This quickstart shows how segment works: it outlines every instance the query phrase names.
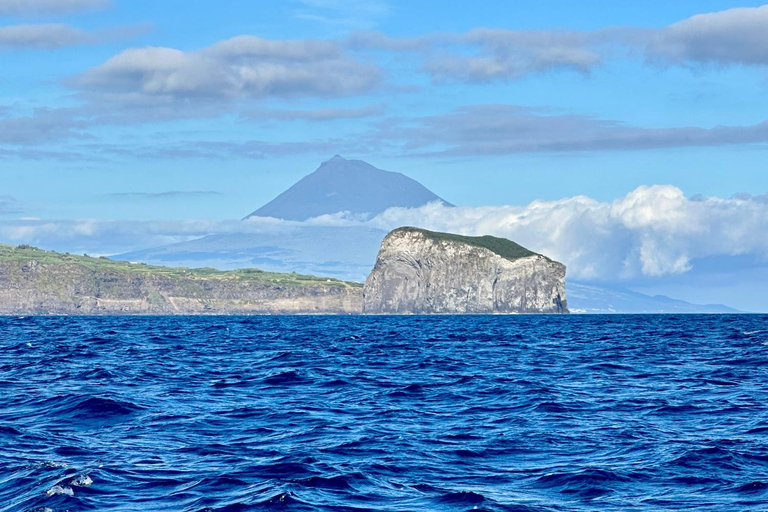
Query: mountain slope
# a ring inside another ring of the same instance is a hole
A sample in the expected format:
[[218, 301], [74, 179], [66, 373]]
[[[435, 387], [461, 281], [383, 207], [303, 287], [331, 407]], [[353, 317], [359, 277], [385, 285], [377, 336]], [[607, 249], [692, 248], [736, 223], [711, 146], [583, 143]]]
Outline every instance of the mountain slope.
[[345, 211], [360, 215], [374, 216], [392, 207], [418, 207], [433, 201], [444, 201], [418, 182], [400, 173], [385, 171], [359, 160], [347, 160], [337, 155], [331, 159], [323, 163], [316, 171], [302, 179], [273, 200], [252, 213], [248, 217], [258, 216], [300, 221], [326, 214], [331, 214]]
[[287, 226], [277, 231], [270, 229], [255, 233], [229, 234], [216, 234], [194, 240], [122, 254], [114, 257], [121, 260], [137, 261], [161, 265], [231, 269], [254, 267], [273, 272], [284, 272], [315, 273], [340, 279], [362, 282], [373, 267], [380, 244], [387, 231], [357, 226]]
[[721, 304], [712, 304], [700, 305], [660, 295], [652, 296], [617, 287], [609, 287], [568, 281], [567, 288], [569, 306], [572, 313], [739, 313], [740, 311]]

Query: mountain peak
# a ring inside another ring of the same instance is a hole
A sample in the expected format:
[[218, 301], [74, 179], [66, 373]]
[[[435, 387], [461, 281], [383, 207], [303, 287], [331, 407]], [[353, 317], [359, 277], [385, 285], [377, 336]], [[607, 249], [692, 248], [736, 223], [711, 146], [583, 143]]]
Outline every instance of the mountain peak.
[[434, 201], [441, 201], [447, 205], [452, 206], [433, 193], [416, 181], [400, 173], [379, 169], [361, 160], [348, 160], [337, 154], [329, 160], [323, 162], [317, 170], [305, 177], [271, 201], [248, 216], [274, 217], [289, 220], [304, 220], [326, 214], [345, 212], [372, 217], [392, 207], [418, 207]]
[[338, 154], [336, 154], [331, 158], [323, 162], [322, 161], [321, 167], [330, 163], [337, 162], [345, 162], [348, 160]]

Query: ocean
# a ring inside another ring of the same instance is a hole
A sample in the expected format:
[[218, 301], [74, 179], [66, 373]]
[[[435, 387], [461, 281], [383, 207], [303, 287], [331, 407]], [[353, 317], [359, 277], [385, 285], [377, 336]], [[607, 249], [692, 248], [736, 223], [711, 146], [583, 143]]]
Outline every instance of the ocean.
[[531, 316], [381, 317], [210, 317], [0, 318], [0, 512], [131, 511], [448, 511], [768, 511], [768, 315], [614, 316]]

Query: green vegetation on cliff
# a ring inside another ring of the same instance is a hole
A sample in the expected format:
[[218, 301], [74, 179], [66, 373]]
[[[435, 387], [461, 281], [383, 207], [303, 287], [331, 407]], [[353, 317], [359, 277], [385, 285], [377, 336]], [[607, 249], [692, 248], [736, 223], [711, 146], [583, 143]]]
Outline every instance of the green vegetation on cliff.
[[414, 227], [407, 226], [396, 229], [391, 233], [402, 232], [418, 232], [432, 240], [458, 242], [487, 249], [504, 258], [512, 261], [518, 259], [538, 255], [538, 253], [533, 252], [518, 244], [505, 238], [501, 238], [488, 235], [476, 237], [454, 234], [450, 233], [436, 232]]
[[248, 281], [283, 286], [317, 284], [330, 287], [343, 287], [347, 286], [362, 287], [357, 283], [348, 283], [334, 279], [291, 273], [266, 272], [258, 269], [241, 269], [229, 271], [222, 271], [211, 268], [193, 268], [156, 266], [139, 263], [113, 260], [105, 257], [95, 257], [48, 251], [25, 245], [16, 246], [0, 244], [0, 262], [25, 262], [34, 261], [42, 265], [75, 265], [99, 272], [115, 272], [142, 275], [149, 275], [188, 280], [219, 280]]

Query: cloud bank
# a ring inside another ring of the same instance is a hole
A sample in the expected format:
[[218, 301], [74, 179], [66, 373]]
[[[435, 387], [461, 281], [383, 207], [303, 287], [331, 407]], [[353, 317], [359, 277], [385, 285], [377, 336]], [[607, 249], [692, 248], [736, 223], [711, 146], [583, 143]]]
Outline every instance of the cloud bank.
[[406, 120], [401, 119], [382, 126], [372, 139], [399, 141], [407, 152], [425, 155], [487, 155], [592, 151], [621, 151], [763, 143], [768, 142], [768, 121], [753, 125], [737, 126], [654, 128], [632, 126], [613, 120], [596, 118], [591, 116], [553, 113], [545, 109], [535, 109], [511, 105], [474, 105], [460, 108], [450, 113]]
[[640, 187], [627, 195], [612, 202], [601, 202], [582, 196], [553, 201], [536, 201], [524, 207], [447, 208], [437, 205], [430, 205], [418, 210], [391, 209], [372, 221], [374, 225], [388, 228], [400, 225], [417, 225], [431, 229], [474, 235], [491, 234], [509, 238], [567, 264], [572, 278], [610, 281], [680, 274], [689, 271], [698, 259], [713, 256], [738, 256], [749, 255], [768, 263], [768, 240], [762, 235], [768, 227], [768, 205], [758, 197], [731, 198], [687, 198], [678, 187], [657, 185]]
[[610, 282], [684, 274], [693, 268], [700, 259], [714, 257], [751, 258], [768, 264], [768, 239], [762, 235], [768, 228], [768, 202], [764, 196], [739, 195], [729, 199], [710, 197], [686, 197], [680, 189], [672, 186], [643, 186], [612, 202], [600, 202], [584, 196], [571, 197], [556, 201], [535, 201], [525, 206], [469, 207], [448, 208], [437, 203], [414, 209], [393, 208], [366, 222], [348, 218], [341, 214], [322, 216], [303, 223], [256, 217], [245, 221], [108, 221], [86, 220], [50, 221], [42, 220], [0, 221], [0, 239], [9, 243], [28, 243], [48, 248], [77, 247], [83, 252], [106, 254], [123, 252], [188, 240], [212, 234], [287, 232], [296, 227], [317, 226], [340, 226], [387, 231], [403, 225], [412, 225], [434, 230], [474, 235], [490, 234], [508, 238], [567, 264], [570, 278]]

